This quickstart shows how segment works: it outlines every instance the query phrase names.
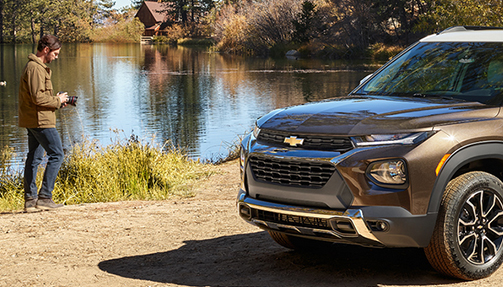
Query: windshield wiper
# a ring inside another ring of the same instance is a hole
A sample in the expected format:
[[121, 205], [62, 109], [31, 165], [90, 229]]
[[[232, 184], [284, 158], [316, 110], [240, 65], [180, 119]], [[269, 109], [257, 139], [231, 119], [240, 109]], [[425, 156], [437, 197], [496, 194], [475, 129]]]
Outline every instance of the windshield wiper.
[[461, 101], [465, 101], [465, 100], [458, 98], [454, 98], [456, 97], [442, 95], [434, 94], [415, 93], [414, 93], [412, 96], [414, 97], [429, 98], [439, 98], [449, 100]]

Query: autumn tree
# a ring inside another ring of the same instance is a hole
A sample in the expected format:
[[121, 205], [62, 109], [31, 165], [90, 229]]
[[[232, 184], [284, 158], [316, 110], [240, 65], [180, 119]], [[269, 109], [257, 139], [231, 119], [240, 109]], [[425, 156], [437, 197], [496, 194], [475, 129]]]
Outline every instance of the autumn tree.
[[430, 1], [432, 6], [428, 13], [422, 17], [422, 21], [419, 27], [422, 31], [440, 31], [449, 27], [462, 25], [485, 26], [495, 26], [499, 27], [503, 26], [503, 4], [501, 0], [438, 0], [436, 1]]

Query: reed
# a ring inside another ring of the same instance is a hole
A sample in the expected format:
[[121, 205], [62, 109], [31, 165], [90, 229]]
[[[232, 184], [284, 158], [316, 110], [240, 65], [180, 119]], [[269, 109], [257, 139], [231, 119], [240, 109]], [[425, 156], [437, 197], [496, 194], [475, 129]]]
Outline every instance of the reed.
[[23, 178], [21, 172], [17, 170], [12, 167], [12, 161], [15, 156], [13, 148], [6, 146], [0, 149], [0, 210], [10, 210], [17, 209], [19, 206], [24, 204], [23, 193]]
[[400, 46], [394, 45], [385, 45], [381, 43], [376, 43], [369, 48], [369, 52], [372, 59], [382, 61], [387, 61], [391, 60], [391, 59], [405, 48]]
[[[101, 146], [98, 141], [84, 140], [80, 144], [75, 144], [67, 154], [58, 175], [53, 193], [54, 200], [59, 203], [72, 204], [133, 200], [160, 200], [175, 197], [189, 197], [193, 196], [192, 188], [198, 179], [208, 176], [212, 173], [212, 166], [191, 159], [184, 153], [167, 142], [161, 146], [149, 141], [141, 140], [132, 135], [129, 139], [118, 139], [113, 143], [107, 146]], [[22, 209], [24, 204], [22, 178], [19, 172], [13, 174], [5, 180], [3, 176], [0, 185], [0, 211]], [[40, 185], [43, 170], [41, 169], [38, 174], [38, 181]], [[6, 169], [2, 165], [2, 172]]]

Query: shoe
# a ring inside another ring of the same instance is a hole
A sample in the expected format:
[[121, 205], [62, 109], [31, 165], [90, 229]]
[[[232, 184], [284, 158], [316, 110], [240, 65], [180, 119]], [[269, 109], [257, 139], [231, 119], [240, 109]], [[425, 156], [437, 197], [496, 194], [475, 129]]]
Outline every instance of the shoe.
[[36, 208], [44, 210], [49, 210], [57, 208], [63, 207], [63, 204], [57, 204], [50, 198], [39, 198], [36, 204]]
[[33, 199], [25, 199], [24, 210], [25, 212], [30, 213], [32, 212], [36, 212], [40, 211], [36, 208], [37, 198]]

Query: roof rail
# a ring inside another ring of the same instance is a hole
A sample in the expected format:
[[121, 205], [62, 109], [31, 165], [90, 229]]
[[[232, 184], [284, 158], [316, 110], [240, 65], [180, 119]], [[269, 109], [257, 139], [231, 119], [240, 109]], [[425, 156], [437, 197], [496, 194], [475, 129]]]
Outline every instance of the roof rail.
[[503, 27], [483, 26], [452, 26], [454, 27], [450, 27], [438, 33], [438, 34], [442, 34], [446, 33], [455, 32], [465, 31], [472, 30], [503, 30]]

